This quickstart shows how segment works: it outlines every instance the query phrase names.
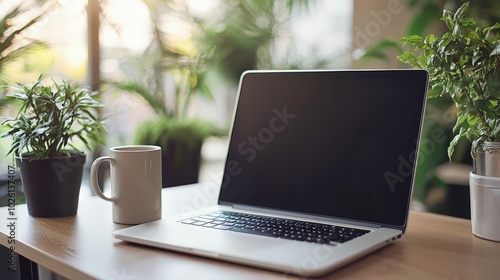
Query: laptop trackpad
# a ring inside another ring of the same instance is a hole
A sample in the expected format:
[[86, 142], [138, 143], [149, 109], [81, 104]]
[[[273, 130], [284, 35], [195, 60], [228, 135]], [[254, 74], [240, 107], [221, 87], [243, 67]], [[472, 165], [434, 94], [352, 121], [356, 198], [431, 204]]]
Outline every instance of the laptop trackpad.
[[[190, 237], [180, 241], [184, 246], [189, 248], [194, 253], [205, 256], [223, 259], [229, 258], [234, 261], [235, 259], [245, 263], [254, 260], [259, 262], [278, 263], [288, 263], [297, 261], [303, 259], [304, 255], [296, 253], [299, 252], [310, 255], [314, 250], [316, 246], [311, 243], [294, 241], [248, 234], [223, 231], [212, 230], [199, 235]], [[333, 245], [328, 247], [334, 248]]]

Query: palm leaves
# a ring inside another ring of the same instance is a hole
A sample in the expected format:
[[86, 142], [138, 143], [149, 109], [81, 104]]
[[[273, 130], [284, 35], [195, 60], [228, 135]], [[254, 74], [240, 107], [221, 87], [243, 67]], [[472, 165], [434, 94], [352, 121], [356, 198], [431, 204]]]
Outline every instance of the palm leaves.
[[[22, 17], [32, 6], [23, 7], [22, 2], [4, 15], [0, 20], [0, 84], [7, 84], [8, 79], [4, 72], [5, 66], [32, 51], [40, 47], [44, 47], [44, 43], [38, 40], [27, 38], [22, 36], [25, 31], [27, 30], [40, 20], [47, 12], [43, 12], [33, 18], [26, 23], [21, 25], [15, 25], [16, 19]], [[0, 109], [7, 104], [7, 100], [2, 98], [3, 94], [4, 93], [0, 92]]]
[[[43, 43], [37, 40], [21, 37], [22, 33], [39, 21], [44, 16], [46, 12], [43, 12], [21, 26], [14, 25], [15, 19], [22, 16], [30, 7], [24, 7], [20, 4], [7, 13], [4, 17], [0, 19], [0, 74], [6, 64], [13, 61], [31, 51], [35, 48], [43, 45]], [[3, 75], [0, 75], [0, 82], [2, 81]]]

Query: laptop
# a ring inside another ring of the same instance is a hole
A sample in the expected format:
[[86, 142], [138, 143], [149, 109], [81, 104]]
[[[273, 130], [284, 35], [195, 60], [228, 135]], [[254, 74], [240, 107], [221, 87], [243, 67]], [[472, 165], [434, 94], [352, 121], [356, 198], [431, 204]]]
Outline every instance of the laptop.
[[320, 70], [312, 71], [293, 70], [289, 71], [247, 71], [241, 76], [223, 176], [217, 205], [195, 211], [192, 217], [185, 214], [114, 231], [113, 236], [125, 241], [257, 267], [306, 277], [323, 275], [393, 242], [402, 237], [406, 229], [428, 84], [428, 73], [424, 70]]

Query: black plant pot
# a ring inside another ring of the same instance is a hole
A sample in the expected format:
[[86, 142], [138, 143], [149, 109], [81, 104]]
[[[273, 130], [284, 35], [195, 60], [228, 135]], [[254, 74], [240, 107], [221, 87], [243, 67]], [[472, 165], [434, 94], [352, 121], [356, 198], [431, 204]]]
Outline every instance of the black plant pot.
[[191, 145], [178, 141], [170, 141], [167, 145], [166, 149], [164, 148], [162, 156], [162, 181], [164, 187], [169, 187], [195, 183], [198, 182], [201, 160], [201, 150], [203, 142], [196, 143], [195, 145]]
[[75, 215], [77, 211], [84, 164], [87, 156], [75, 152], [71, 152], [71, 156], [66, 156], [56, 159], [48, 159], [29, 161], [29, 157], [16, 158], [17, 165], [20, 170], [22, 182], [29, 214], [34, 217], [59, 217]]

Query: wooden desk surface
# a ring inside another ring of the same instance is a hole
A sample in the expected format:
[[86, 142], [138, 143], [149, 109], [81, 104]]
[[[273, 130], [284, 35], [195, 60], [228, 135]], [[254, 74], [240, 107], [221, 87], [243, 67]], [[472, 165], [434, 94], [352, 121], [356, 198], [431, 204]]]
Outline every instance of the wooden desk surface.
[[[16, 252], [69, 279], [264, 279], [293, 279], [297, 277], [269, 271], [151, 248], [128, 244], [111, 237], [112, 230], [123, 227], [112, 222], [110, 204], [95, 197], [81, 198], [77, 216], [58, 218], [34, 218], [29, 216], [24, 205], [16, 206]], [[407, 233], [398, 241], [324, 277], [324, 279], [437, 279], [441, 280], [484, 279], [496, 279], [500, 271], [500, 243], [490, 242], [472, 235], [470, 221], [427, 213], [411, 212]], [[216, 187], [210, 183], [165, 189], [163, 195], [163, 203], [164, 216], [175, 214], [214, 204], [217, 197]], [[8, 210], [3, 206], [0, 210], [0, 219], [4, 226], [0, 226], [0, 243], [7, 247], [10, 233], [7, 227]], [[5, 263], [8, 256], [0, 256], [1, 262]]]

